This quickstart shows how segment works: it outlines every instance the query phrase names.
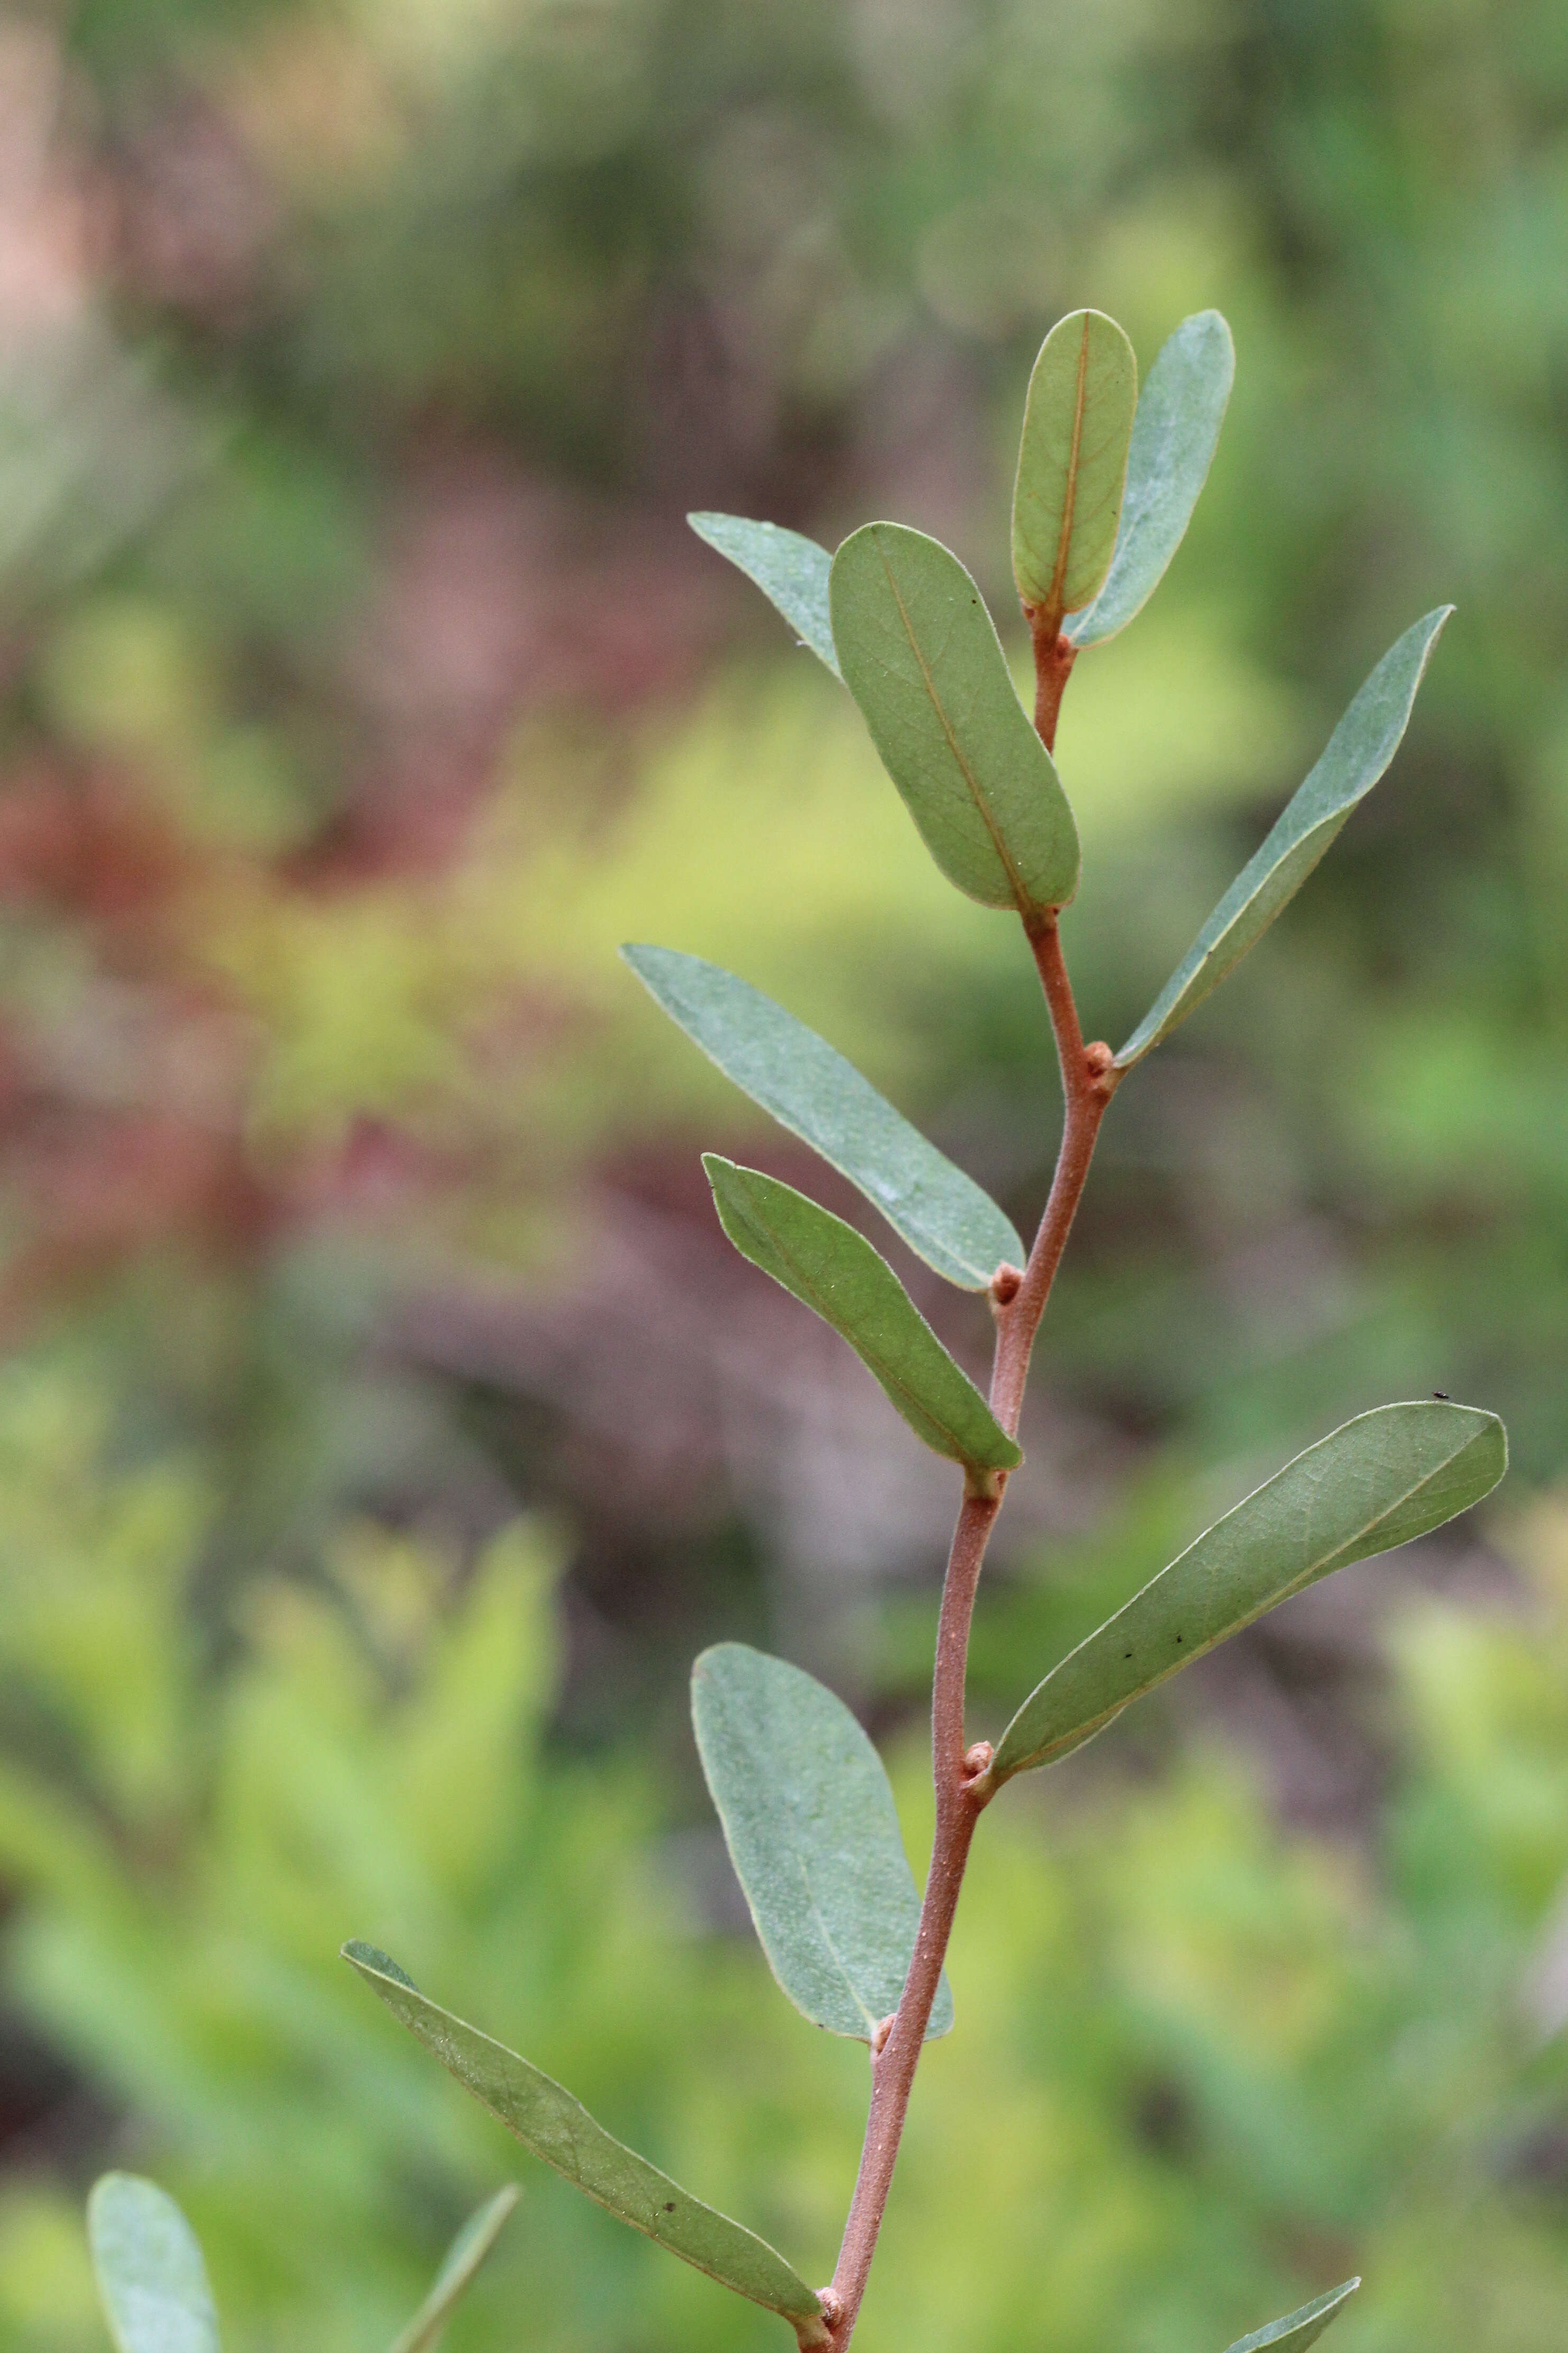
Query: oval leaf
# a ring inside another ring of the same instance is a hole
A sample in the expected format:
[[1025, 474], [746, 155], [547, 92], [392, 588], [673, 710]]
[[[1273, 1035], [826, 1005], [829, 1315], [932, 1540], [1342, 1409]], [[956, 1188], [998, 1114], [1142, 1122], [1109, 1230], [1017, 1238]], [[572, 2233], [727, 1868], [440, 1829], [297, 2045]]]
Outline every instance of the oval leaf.
[[1114, 1060], [1124, 1070], [1152, 1050], [1214, 989], [1254, 944], [1310, 873], [1358, 804], [1385, 772], [1405, 731], [1415, 693], [1436, 637], [1454, 607], [1436, 609], [1405, 633], [1370, 675], [1342, 719], [1322, 754], [1258, 849], [1222, 898], [1164, 989]]
[[1348, 2298], [1362, 2284], [1356, 2276], [1280, 2319], [1233, 2343], [1226, 2353], [1304, 2353], [1318, 2338]]
[[627, 944], [620, 953], [661, 1007], [735, 1083], [856, 1185], [915, 1252], [948, 1280], [970, 1290], [984, 1290], [1001, 1263], [1024, 1264], [1024, 1245], [1010, 1222], [981, 1189], [908, 1123], [848, 1061], [783, 1008], [742, 980], [696, 956], [654, 946]]
[[199, 2243], [177, 2204], [153, 2182], [123, 2172], [110, 2172], [96, 2181], [88, 2201], [88, 2233], [92, 2262], [106, 2318], [119, 2353], [217, 2353], [219, 2339], [216, 2315]]
[[839, 677], [828, 607], [829, 553], [809, 538], [774, 524], [713, 512], [690, 512], [686, 520], [699, 537], [742, 570], [761, 589], [796, 632], [801, 641]]
[[1184, 319], [1162, 348], [1139, 396], [1131, 441], [1120, 523], [1109, 574], [1093, 602], [1069, 623], [1065, 633], [1079, 649], [1105, 640], [1126, 626], [1147, 602], [1180, 545], [1212, 462], [1234, 379], [1235, 355], [1229, 328], [1218, 311], [1208, 310]]
[[994, 1782], [1054, 1761], [1086, 1741], [1131, 1701], [1306, 1586], [1350, 1564], [1424, 1535], [1472, 1505], [1497, 1485], [1507, 1466], [1506, 1432], [1496, 1415], [1450, 1403], [1420, 1401], [1390, 1405], [1358, 1417], [1300, 1455], [1221, 1519], [1049, 1673], [1026, 1700], [1005, 1731], [990, 1770]]
[[1079, 850], [1072, 815], [1052, 761], [1018, 700], [994, 624], [971, 577], [958, 559], [933, 539], [902, 526], [876, 522], [847, 538], [833, 561], [830, 588], [832, 625], [842, 673], [864, 716], [882, 760], [942, 873], [983, 904], [1034, 913], [1066, 903], [1077, 885]]
[[[807, 2019], [832, 2032], [865, 2041], [898, 2006], [912, 1952], [921, 1908], [901, 1839], [893, 1795], [879, 1754], [854, 1715], [829, 1689], [789, 1663], [736, 1642], [704, 1651], [692, 1667], [692, 1720], [707, 1783], [764, 1951], [782, 1989]], [[952, 2000], [944, 1977], [933, 2006], [926, 2039], [947, 2032], [952, 2025]]]
[[1098, 311], [1085, 310], [1065, 316], [1046, 338], [1034, 365], [1027, 392], [1013, 506], [1013, 564], [1019, 596], [1041, 628], [1054, 634], [1064, 616], [1089, 604], [1105, 580], [1116, 543], [1137, 401], [1137, 367], [1131, 346], [1121, 326]]
[[884, 1260], [857, 1230], [784, 1183], [709, 1153], [702, 1157], [723, 1229], [736, 1248], [839, 1332], [864, 1361], [899, 1411], [927, 1444], [979, 1477], [1019, 1465], [1023, 1454], [995, 1421], [984, 1398], [939, 1341]]
[[451, 2312], [489, 2254], [520, 2195], [516, 2186], [509, 2184], [468, 2220], [454, 2240], [426, 2298], [394, 2344], [390, 2353], [426, 2353], [440, 2334]]
[[780, 2254], [744, 2227], [705, 2205], [606, 2132], [569, 2093], [531, 2063], [427, 2000], [400, 1968], [374, 1947], [354, 1941], [342, 1948], [345, 1957], [395, 2014], [531, 2150], [613, 2213], [740, 2295], [790, 2319], [804, 2347], [826, 2341], [819, 2300]]

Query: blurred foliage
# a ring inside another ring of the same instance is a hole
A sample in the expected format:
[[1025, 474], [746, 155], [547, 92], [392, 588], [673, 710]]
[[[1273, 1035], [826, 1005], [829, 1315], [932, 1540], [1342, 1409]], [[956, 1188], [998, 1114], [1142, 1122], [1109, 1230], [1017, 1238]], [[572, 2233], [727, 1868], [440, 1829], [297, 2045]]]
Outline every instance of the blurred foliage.
[[[778, 1996], [752, 1937], [713, 1932], [717, 1831], [660, 1834], [655, 1793], [633, 1763], [571, 1765], [541, 1743], [552, 1696], [552, 1545], [539, 1528], [506, 1531], [463, 1581], [434, 1547], [345, 1523], [320, 1588], [268, 1582], [251, 1591], [248, 1662], [216, 1693], [189, 1656], [183, 1594], [210, 1499], [192, 1471], [114, 1461], [89, 1388], [64, 1372], [0, 1385], [0, 1676], [51, 1725], [55, 1770], [8, 1760], [0, 1775], [0, 1860], [19, 1898], [5, 1946], [13, 2000], [82, 2063], [123, 2155], [155, 2171], [192, 2213], [237, 2346], [386, 2342], [464, 2206], [515, 2171], [523, 2206], [455, 2326], [454, 2345], [627, 2343], [771, 2344], [774, 2327], [647, 2246], [532, 2162], [384, 2015], [334, 1956], [345, 1927], [387, 1936], [442, 1996], [538, 2056], [629, 2138], [826, 2273], [858, 2143], [866, 2063], [858, 2047], [809, 2032]], [[929, 2052], [864, 2323], [870, 2346], [941, 2337], [964, 2349], [1037, 2343], [1042, 2312], [1064, 2353], [1203, 2353], [1331, 2276], [1366, 2272], [1347, 2346], [1531, 2353], [1557, 2345], [1568, 2277], [1567, 2136], [1568, 1921], [1553, 1904], [1568, 1866], [1568, 1511], [1558, 1498], [1514, 1531], [1521, 1580], [1512, 1609], [1487, 1619], [1428, 1601], [1398, 1620], [1388, 1715], [1402, 1762], [1375, 1857], [1279, 1836], [1232, 1758], [1200, 1744], [1166, 1777], [1062, 1767], [1033, 1806], [1014, 1792], [987, 1818], [952, 1952], [960, 2032]], [[7, 2342], [55, 2353], [99, 2343], [73, 2190], [38, 2172], [0, 2189], [0, 2304]], [[925, 1835], [924, 1769], [914, 1753], [900, 1776], [907, 1818]]]
[[[517, 2153], [360, 1999], [332, 1954], [358, 1932], [551, 2067], [653, 2156], [827, 2271], [865, 2091], [856, 2054], [802, 2039], [749, 1949], [693, 1927], [722, 1909], [716, 1849], [628, 1735], [680, 1720], [675, 1671], [712, 1633], [771, 1638], [897, 1713], [922, 1676], [930, 1612], [881, 1588], [929, 1566], [901, 1514], [909, 1457], [853, 1462], [864, 1563], [828, 1556], [779, 1498], [845, 1497], [843, 1399], [683, 1239], [689, 1146], [756, 1146], [743, 1109], [639, 1000], [613, 948], [647, 934], [733, 965], [828, 1032], [1026, 1220], [1042, 1199], [1057, 1124], [1047, 1035], [1017, 940], [934, 877], [845, 702], [682, 529], [688, 506], [764, 513], [826, 536], [889, 512], [951, 539], [1006, 614], [1006, 494], [1023, 381], [1044, 327], [1082, 301], [1121, 317], [1144, 364], [1184, 311], [1219, 304], [1238, 342], [1237, 394], [1191, 538], [1150, 614], [1074, 676], [1059, 744], [1087, 853], [1067, 941], [1091, 1033], [1125, 1036], [1375, 658], [1417, 612], [1458, 601], [1405, 752], [1285, 923], [1118, 1102], [1042, 1348], [1032, 1551], [977, 1629], [980, 1712], [1190, 1535], [1211, 1493], [1382, 1398], [1443, 1388], [1505, 1412], [1524, 1482], [1551, 1485], [1565, 1459], [1568, 676], [1568, 19], [1538, 0], [77, 0], [0, 22], [0, 1868], [8, 1894], [0, 2337], [39, 2353], [93, 2344], [77, 2195], [106, 2148], [163, 2177], [201, 2228], [238, 2344], [388, 2337], [457, 2221]], [[953, 1952], [961, 2032], [929, 2059], [865, 2326], [877, 2339], [1201, 2353], [1355, 2266], [1370, 2282], [1335, 2343], [1529, 2353], [1562, 2337], [1568, 2124], [1543, 1936], [1568, 1852], [1562, 1510], [1517, 1504], [1515, 1621], [1426, 1605], [1398, 1631], [1391, 1794], [1347, 1849], [1280, 1837], [1235, 1763], [1158, 1713], [991, 1819]], [[454, 2343], [733, 2341], [747, 2321], [529, 2167], [525, 2201]], [[479, 1293], [525, 1332], [459, 1363], [431, 1338], [453, 1298]], [[716, 1335], [711, 1361], [658, 1353], [681, 1315]], [[548, 1275], [571, 1335], [523, 1306]], [[655, 1290], [627, 1280], [680, 1229]]]

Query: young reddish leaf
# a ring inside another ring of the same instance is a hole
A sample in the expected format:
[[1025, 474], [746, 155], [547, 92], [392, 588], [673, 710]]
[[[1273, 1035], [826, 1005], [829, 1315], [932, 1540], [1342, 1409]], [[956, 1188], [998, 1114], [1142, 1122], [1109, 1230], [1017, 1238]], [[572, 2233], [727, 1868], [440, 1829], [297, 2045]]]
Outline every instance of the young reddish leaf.
[[1054, 637], [1066, 616], [1089, 604], [1105, 580], [1117, 540], [1137, 398], [1137, 362], [1124, 332], [1104, 313], [1086, 309], [1064, 317], [1046, 338], [1035, 364], [1028, 387], [1013, 505], [1013, 564], [1019, 596], [1038, 628]]

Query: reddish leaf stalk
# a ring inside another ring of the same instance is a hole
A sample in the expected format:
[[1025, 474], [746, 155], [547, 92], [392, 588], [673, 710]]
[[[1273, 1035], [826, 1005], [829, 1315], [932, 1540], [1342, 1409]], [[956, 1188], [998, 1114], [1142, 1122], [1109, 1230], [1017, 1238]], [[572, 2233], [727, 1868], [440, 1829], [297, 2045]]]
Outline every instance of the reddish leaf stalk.
[[[1005, 1473], [991, 1496], [965, 1494], [955, 1526], [942, 1591], [933, 1674], [932, 1734], [935, 1820], [932, 1852], [914, 1948], [900, 2000], [879, 2050], [872, 2050], [873, 2085], [861, 2160], [834, 2277], [822, 2297], [832, 2353], [845, 2353], [854, 2329], [882, 2221], [923, 2040], [936, 1994], [975, 1825], [991, 1792], [983, 1786], [989, 1745], [967, 1750], [963, 1728], [967, 1651], [973, 1602], [990, 1532], [1001, 1507]], [[1011, 1436], [1018, 1427], [1031, 1352], [1089, 1168], [1099, 1128], [1120, 1078], [1107, 1045], [1085, 1045], [1053, 912], [1025, 923], [1050, 1015], [1061, 1073], [1065, 1111], [1062, 1139], [1047, 1203], [1022, 1277], [1010, 1269], [993, 1284], [992, 1301], [997, 1329], [990, 1396], [995, 1417]], [[1075, 649], [1053, 634], [1048, 646], [1037, 636], [1037, 725], [1048, 749]]]

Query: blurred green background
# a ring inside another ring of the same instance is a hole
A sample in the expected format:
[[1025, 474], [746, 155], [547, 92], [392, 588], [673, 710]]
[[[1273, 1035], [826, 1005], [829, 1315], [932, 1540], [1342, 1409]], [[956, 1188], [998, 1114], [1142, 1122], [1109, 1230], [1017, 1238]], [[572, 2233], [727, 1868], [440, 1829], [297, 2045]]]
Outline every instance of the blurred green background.
[[[1012, 630], [1005, 520], [1023, 384], [1045, 328], [1084, 301], [1121, 318], [1145, 367], [1183, 313], [1215, 303], [1235, 328], [1238, 383], [1209, 491], [1154, 606], [1073, 678], [1058, 750], [1087, 849], [1066, 939], [1090, 1036], [1125, 1036], [1387, 643], [1435, 603], [1458, 603], [1395, 768], [1248, 965], [1119, 1097], [1041, 1349], [1020, 1474], [975, 1635], [976, 1729], [1258, 1475], [1357, 1409], [1437, 1388], [1506, 1414], [1516, 1469], [1485, 1519], [1312, 1590], [986, 1819], [952, 1958], [959, 2031], [927, 2056], [860, 2343], [975, 2353], [1205, 2353], [1355, 2270], [1368, 2280], [1332, 2340], [1343, 2353], [1559, 2353], [1568, 2318], [1568, 13], [1540, 0], [66, 0], [0, 22], [0, 2337], [27, 2353], [100, 2348], [79, 2211], [102, 2164], [155, 2172], [201, 2231], [235, 2352], [378, 2353], [468, 2206], [515, 2174], [524, 2200], [451, 2337], [455, 2353], [776, 2347], [780, 2327], [662, 2258], [537, 2168], [394, 2028], [333, 1957], [356, 1934], [566, 2081], [613, 2128], [826, 2278], [859, 2145], [865, 2056], [813, 2034], [777, 1997], [739, 1910], [685, 1728], [685, 1669], [707, 1640], [751, 1638], [827, 1674], [888, 1747], [918, 1863], [927, 1826], [920, 1712], [951, 1490], [851, 1359], [717, 1236], [695, 1151], [736, 1148], [850, 1209], [641, 1002], [614, 948], [647, 936], [730, 964], [825, 1029], [1028, 1224], [1043, 1201], [1059, 1113], [1047, 1027], [1017, 931], [942, 884], [835, 685], [681, 522], [692, 506], [767, 515], [824, 537], [890, 513], [955, 544]], [[953, 1348], [977, 1362], [985, 1318], [898, 1260]]]

